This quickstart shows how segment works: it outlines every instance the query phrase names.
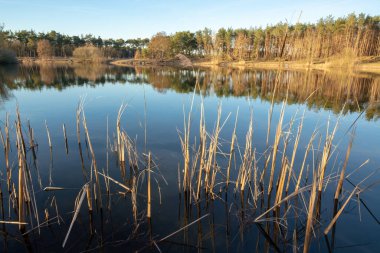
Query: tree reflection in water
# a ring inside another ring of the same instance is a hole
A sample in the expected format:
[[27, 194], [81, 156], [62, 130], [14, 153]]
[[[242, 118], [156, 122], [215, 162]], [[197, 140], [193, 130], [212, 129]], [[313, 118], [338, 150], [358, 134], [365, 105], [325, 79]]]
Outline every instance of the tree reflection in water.
[[[288, 104], [304, 104], [313, 109], [327, 109], [339, 114], [345, 104], [344, 113], [366, 110], [365, 115], [368, 120], [377, 119], [380, 113], [380, 76], [361, 73], [349, 73], [333, 71], [300, 71], [218, 68], [204, 69], [186, 69], [143, 67], [129, 68], [98, 64], [84, 64], [62, 65], [58, 66], [50, 64], [45, 65], [13, 65], [0, 67], [0, 94], [2, 100], [8, 100], [12, 95], [11, 90], [20, 89], [39, 90], [46, 87], [61, 90], [67, 87], [88, 85], [93, 86], [109, 83], [127, 83], [137, 84], [148, 83], [161, 92], [168, 90], [173, 90], [180, 93], [192, 92], [195, 86], [197, 71], [200, 75], [200, 92], [205, 96], [214, 94], [218, 96], [246, 96], [267, 101], [271, 100], [275, 88], [275, 96], [275, 103], [283, 101], [288, 91]], [[279, 84], [275, 87], [275, 79], [279, 77]]]

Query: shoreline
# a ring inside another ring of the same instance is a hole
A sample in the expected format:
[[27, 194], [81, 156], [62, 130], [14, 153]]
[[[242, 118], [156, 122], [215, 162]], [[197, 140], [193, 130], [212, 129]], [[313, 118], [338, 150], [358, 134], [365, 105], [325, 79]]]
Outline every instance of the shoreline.
[[[355, 62], [349, 65], [348, 64], [340, 65], [333, 61], [308, 62], [306, 61], [223, 61], [201, 60], [194, 60], [192, 63], [192, 67], [204, 67], [208, 68], [221, 67], [225, 67], [249, 69], [272, 69], [295, 70], [312, 70], [335, 71], [342, 71], [346, 72], [348, 71], [368, 73], [376, 74], [380, 74], [380, 60], [372, 61], [372, 62], [365, 59], [356, 59]], [[141, 59], [121, 59], [108, 62], [113, 65], [128, 67], [157, 67], [167, 66], [170, 67], [191, 67], [189, 66], [182, 66], [178, 60], [174, 59], [163, 60]]]
[[[375, 58], [375, 59], [368, 58], [356, 59], [350, 64], [340, 64], [336, 60], [308, 62], [309, 61], [219, 61], [203, 59], [194, 59], [191, 61], [191, 65], [185, 64], [180, 60], [175, 58], [162, 60], [142, 59], [108, 59], [103, 62], [103, 64], [107, 64], [124, 67], [172, 67], [187, 68], [191, 67], [216, 68], [220, 67], [223, 68], [260, 69], [271, 69], [294, 70], [316, 70], [327, 71], [350, 72], [376, 74], [380, 74], [380, 59]], [[65, 65], [80, 64], [84, 64], [84, 62], [79, 62], [71, 57], [66, 58], [58, 57], [47, 59], [43, 59], [24, 57], [26, 58], [18, 58], [20, 64], [61, 64]]]
[[114, 61], [117, 61], [122, 59], [105, 59], [104, 61], [98, 62], [92, 62], [75, 59], [74, 57], [55, 57], [43, 59], [38, 58], [34, 57], [19, 57], [18, 59], [18, 63], [23, 64], [63, 64], [65, 65], [70, 64], [68, 65], [75, 64], [110, 64]]

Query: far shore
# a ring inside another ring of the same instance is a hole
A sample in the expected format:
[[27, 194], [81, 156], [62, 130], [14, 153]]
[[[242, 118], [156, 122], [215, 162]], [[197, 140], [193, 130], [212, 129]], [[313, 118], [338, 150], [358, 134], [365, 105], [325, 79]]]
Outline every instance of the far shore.
[[[18, 57], [18, 59], [19, 63], [26, 64], [59, 64], [57, 65], [62, 64], [64, 65], [78, 63], [83, 64], [90, 63], [87, 61], [81, 61], [72, 57], [55, 57], [42, 59], [37, 57]], [[110, 63], [114, 61], [121, 60], [119, 59], [104, 59], [104, 61], [100, 62], [95, 62], [96, 64], [101, 63], [106, 63], [106, 64]]]
[[[249, 68], [256, 69], [279, 69], [302, 70], [314, 69], [315, 70], [325, 70], [348, 71], [362, 72], [380, 74], [380, 59], [375, 59], [363, 58], [361, 59], [355, 59], [354, 63], [350, 64], [342, 64], [338, 61], [334, 60], [309, 62], [310, 61], [286, 61], [282, 60], [272, 61], [219, 61], [203, 59], [198, 59], [192, 60], [192, 66], [197, 67], [206, 67], [210, 68], [215, 67]], [[188, 66], [183, 66], [180, 60], [174, 58], [172, 59], [159, 60], [145, 59], [126, 59], [111, 61], [110, 64], [121, 66], [162, 66], [185, 67], [190, 67]]]
[[[283, 60], [269, 61], [221, 61], [205, 59], [191, 59], [191, 65], [187, 61], [185, 65], [179, 58], [173, 58], [169, 59], [158, 60], [148, 59], [106, 59], [103, 63], [119, 66], [132, 67], [140, 66], [161, 67], [167, 66], [172, 67], [203, 67], [208, 68], [221, 67], [225, 67], [255, 69], [278, 69], [301, 70], [315, 70], [338, 71], [349, 71], [371, 73], [376, 74], [380, 74], [380, 59], [376, 58], [367, 58], [355, 59], [352, 64], [341, 64], [338, 60], [312, 61], [287, 61]], [[60, 65], [75, 64], [85, 64], [85, 62], [78, 61], [72, 57], [57, 57], [46, 59], [25, 57], [19, 58], [19, 62], [23, 64], [56, 64]]]

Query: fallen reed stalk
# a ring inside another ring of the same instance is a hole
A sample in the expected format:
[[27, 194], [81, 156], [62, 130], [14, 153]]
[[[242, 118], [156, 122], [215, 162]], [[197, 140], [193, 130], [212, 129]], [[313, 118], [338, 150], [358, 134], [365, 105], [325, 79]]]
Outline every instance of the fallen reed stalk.
[[207, 217], [211, 214], [209, 213], [206, 214], [190, 223], [176, 231], [164, 237], [157, 241], [158, 242], [162, 242], [173, 236], [186, 229], [194, 224]]
[[47, 186], [49, 187], [45, 187], [44, 186], [43, 191], [54, 191], [62, 190], [66, 189], [62, 187], [57, 187]]
[[0, 224], [4, 224], [19, 225], [28, 225], [28, 223], [26, 222], [14, 221], [10, 221], [0, 220]]
[[128, 187], [114, 179], [108, 176], [101, 173], [102, 172], [97, 172], [98, 174], [111, 181], [123, 188], [129, 192], [132, 192], [132, 189]]
[[62, 248], [64, 248], [67, 242], [69, 236], [71, 232], [73, 226], [77, 218], [82, 204], [87, 192], [87, 188], [89, 188], [89, 186], [87, 182], [82, 188], [79, 194], [80, 194], [80, 197], [77, 205], [76, 206], [74, 213], [74, 215], [71, 222], [62, 245]]
[[326, 228], [324, 231], [324, 234], [327, 235], [336, 222], [339, 217], [342, 213], [344, 209], [349, 202], [353, 196], [357, 191], [358, 187], [355, 187], [344, 203], [340, 209], [336, 214], [330, 223]]

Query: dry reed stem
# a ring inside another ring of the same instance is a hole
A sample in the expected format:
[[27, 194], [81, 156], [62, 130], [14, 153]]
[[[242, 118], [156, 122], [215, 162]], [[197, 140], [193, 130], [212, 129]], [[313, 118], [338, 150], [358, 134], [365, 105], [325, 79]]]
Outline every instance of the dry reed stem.
[[186, 193], [190, 188], [190, 171], [189, 173], [190, 155], [189, 145], [190, 139], [190, 134], [191, 118], [193, 105], [195, 94], [195, 89], [192, 97], [190, 109], [188, 113], [187, 119], [186, 121], [185, 110], [184, 106], [183, 108], [183, 114], [184, 120], [183, 118], [184, 129], [183, 138], [180, 134], [181, 148], [182, 146], [182, 152], [184, 159], [184, 172], [182, 183], [183, 181], [183, 189]]
[[117, 149], [119, 157], [119, 162], [121, 163], [125, 162], [124, 142], [123, 139], [121, 127], [120, 120], [121, 122], [121, 118], [127, 106], [127, 105], [122, 104], [120, 107], [118, 112], [116, 125], [117, 127]]
[[[21, 231], [25, 230], [25, 225], [22, 224], [25, 223], [25, 208], [24, 204], [25, 198], [25, 184], [24, 163], [24, 158], [22, 144], [21, 138], [22, 138], [20, 131], [21, 129], [20, 124], [21, 124], [19, 120], [17, 120], [16, 125], [16, 140], [17, 146], [18, 168], [18, 196], [17, 194], [18, 200], [18, 212], [19, 230]], [[17, 110], [17, 114], [19, 115], [18, 111], [18, 107]]]
[[30, 123], [28, 120], [28, 125], [29, 141], [30, 147], [32, 151], [34, 165], [37, 173], [37, 178], [40, 189], [42, 189], [42, 180], [40, 174], [40, 172], [38, 166], [36, 152], [35, 148], [37, 145], [35, 144], [34, 137], [34, 132], [32, 127], [31, 129]]
[[298, 191], [300, 186], [302, 177], [306, 162], [307, 157], [310, 150], [313, 145], [313, 143], [317, 133], [315, 130], [312, 134], [307, 146], [304, 156], [300, 171], [298, 177], [295, 189], [296, 193]]
[[234, 153], [234, 149], [236, 137], [236, 133], [237, 123], [239, 109], [238, 107], [236, 114], [234, 129], [232, 135], [230, 149], [228, 164], [227, 170], [226, 187], [228, 189], [230, 178], [230, 171], [231, 167], [232, 159]]
[[4, 224], [19, 225], [27, 225], [29, 224], [25, 222], [15, 221], [8, 221], [0, 220], [0, 224]]
[[336, 190], [334, 197], [334, 199], [338, 199], [340, 194], [341, 194], [343, 183], [345, 177], [345, 173], [350, 155], [353, 142], [355, 134], [355, 129], [354, 129], [351, 135], [350, 141], [348, 146], [347, 149], [345, 158], [343, 166], [341, 171], [340, 176]]
[[314, 209], [316, 196], [317, 185], [318, 177], [317, 179], [317, 175], [314, 171], [313, 176], [313, 181], [312, 188], [309, 199], [309, 206], [307, 212], [308, 213], [307, 217], [307, 221], [305, 231], [305, 236], [303, 252], [306, 253], [310, 250], [309, 249], [311, 238], [311, 232], [313, 224]]
[[[24, 226], [22, 225], [24, 222], [25, 217], [23, 216], [25, 215], [24, 212], [24, 184], [23, 186], [24, 180], [23, 160], [22, 156], [21, 158], [21, 153], [19, 150], [18, 155], [18, 164], [19, 168], [18, 173], [18, 213], [20, 225], [19, 224], [19, 229], [22, 230], [23, 230]], [[18, 139], [18, 145], [20, 145], [20, 141]], [[16, 138], [19, 139], [19, 137]]]
[[92, 202], [91, 191], [90, 187], [86, 187], [85, 189], [86, 191], [86, 195], [87, 201], [89, 212], [92, 212], [93, 208], [92, 207]]
[[211, 193], [212, 195], [212, 190], [214, 186], [212, 183], [212, 179], [213, 173], [210, 169], [216, 169], [216, 156], [217, 152], [220, 129], [221, 109], [222, 111], [220, 104], [218, 107], [218, 111], [217, 116], [216, 125], [212, 136], [210, 137], [211, 139], [208, 151], [208, 155], [205, 168], [205, 189], [207, 193]]
[[326, 138], [324, 146], [322, 153], [322, 157], [319, 165], [318, 172], [319, 176], [318, 191], [321, 192], [322, 190], [323, 182], [325, 171], [327, 167], [328, 162], [331, 156], [330, 157], [331, 152], [332, 144], [338, 125], [339, 121], [338, 120], [331, 134], [329, 134], [329, 122], [327, 123]]
[[98, 177], [99, 172], [98, 172], [96, 160], [94, 151], [92, 145], [90, 137], [87, 126], [85, 115], [83, 109], [82, 112], [83, 121], [82, 121], [85, 132], [87, 139], [87, 141], [89, 148], [91, 154], [94, 172], [95, 176], [97, 192], [94, 192], [95, 196], [98, 196], [97, 201], [98, 199], [98, 205], [102, 211], [102, 197], [100, 184], [99, 175]]
[[52, 149], [52, 144], [50, 134], [49, 128], [48, 128], [46, 120], [45, 121], [45, 125], [47, 133], [48, 141], [49, 148]]
[[293, 116], [289, 124], [288, 130], [285, 136], [284, 140], [284, 144], [282, 153], [281, 164], [280, 172], [277, 180], [276, 187], [276, 192], [275, 203], [281, 200], [285, 184], [286, 176], [288, 175], [288, 178], [292, 175], [288, 174], [289, 167], [289, 162], [287, 157], [286, 156], [287, 147], [289, 142], [290, 133], [291, 133], [294, 121], [294, 119], [296, 115]]
[[157, 242], [161, 242], [164, 241], [178, 233], [184, 230], [194, 224], [198, 222], [206, 217], [207, 217], [211, 214], [209, 213], [206, 214], [190, 223], [176, 231], [168, 235], [157, 241]]
[[133, 215], [134, 223], [135, 228], [137, 228], [138, 224], [137, 220], [138, 218], [137, 199], [137, 180], [135, 175], [133, 175], [132, 178], [132, 186], [131, 197], [132, 211]]
[[80, 136], [80, 120], [82, 108], [83, 108], [81, 103], [79, 103], [76, 111], [76, 127], [77, 141], [79, 145], [81, 143]]
[[10, 194], [11, 190], [11, 182], [12, 172], [9, 165], [9, 157], [10, 147], [9, 128], [9, 114], [7, 113], [6, 115], [4, 131], [5, 133], [5, 140], [1, 139], [3, 140], [4, 152], [5, 163], [7, 178], [7, 185], [8, 191]]
[[44, 186], [43, 191], [54, 191], [63, 190], [66, 188], [60, 187], [54, 187], [48, 186], [50, 187], [45, 187]]
[[104, 173], [98, 172], [96, 173], [111, 181], [123, 188], [129, 192], [133, 192], [131, 191], [133, 190], [123, 184], [112, 178], [108, 176], [103, 174]]
[[148, 157], [148, 163], [147, 174], [148, 172], [147, 181], [147, 218], [151, 218], [151, 152], [149, 152]]
[[65, 246], [71, 231], [75, 221], [76, 220], [80, 210], [82, 204], [87, 192], [87, 188], [89, 188], [89, 186], [87, 182], [82, 188], [79, 194], [80, 194], [80, 198], [76, 205], [76, 206], [73, 218], [71, 222], [67, 233], [66, 234], [65, 238], [62, 245], [62, 248], [66, 247]]
[[276, 163], [277, 152], [279, 144], [280, 139], [282, 134], [282, 125], [284, 114], [285, 106], [285, 102], [284, 102], [281, 109], [279, 121], [277, 126], [275, 138], [273, 146], [272, 155], [272, 162], [270, 172], [270, 176], [268, 188], [268, 195], [270, 195], [272, 191], [274, 178], [274, 174]]
[[324, 234], [327, 235], [328, 233], [334, 225], [339, 217], [342, 213], [344, 209], [350, 200], [357, 191], [358, 187], [355, 187], [351, 193], [348, 197], [347, 199], [340, 209], [336, 214], [330, 223], [324, 231]]
[[277, 89], [278, 84], [279, 84], [281, 73], [281, 71], [277, 71], [276, 76], [272, 97], [271, 104], [268, 114], [268, 119], [267, 134], [266, 143], [266, 147], [268, 147], [269, 142], [269, 138], [271, 126], [272, 114], [273, 114], [274, 102], [275, 97]]
[[200, 193], [202, 178], [202, 174], [204, 169], [206, 157], [206, 153], [207, 137], [205, 121], [204, 116], [204, 107], [203, 100], [202, 98], [201, 106], [200, 125], [200, 158], [199, 169], [198, 173], [197, 186], [196, 199], [200, 199]]
[[249, 179], [249, 175], [252, 168], [253, 157], [252, 156], [252, 146], [253, 126], [253, 117], [251, 112], [249, 127], [248, 130], [246, 134], [246, 140], [244, 153], [242, 163], [239, 170], [238, 177], [236, 183], [236, 189], [238, 189], [242, 192], [243, 192], [247, 183]]
[[[286, 176], [288, 173], [289, 167], [289, 163], [287, 158], [283, 159], [285, 160], [284, 164], [282, 168], [282, 171], [279, 177], [279, 182], [277, 188], [275, 200], [275, 203], [277, 203], [281, 201], [283, 193], [283, 191], [285, 183]], [[289, 176], [290, 178], [290, 175]]]
[[293, 149], [291, 161], [289, 167], [288, 177], [286, 185], [286, 193], [288, 193], [290, 182], [291, 177], [293, 172], [293, 168], [295, 160], [296, 154], [297, 151], [300, 138], [303, 126], [304, 115], [303, 115], [300, 123], [297, 130], [297, 133], [294, 144]]

